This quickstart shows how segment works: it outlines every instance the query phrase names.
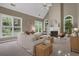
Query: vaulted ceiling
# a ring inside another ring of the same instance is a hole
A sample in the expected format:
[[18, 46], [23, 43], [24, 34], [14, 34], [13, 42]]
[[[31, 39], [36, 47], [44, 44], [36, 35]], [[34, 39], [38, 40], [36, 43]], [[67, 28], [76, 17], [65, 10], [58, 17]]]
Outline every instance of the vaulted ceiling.
[[0, 3], [0, 6], [13, 10], [21, 12], [25, 14], [26, 14], [36, 17], [43, 19], [46, 15], [49, 9], [45, 7], [47, 6], [42, 3]]

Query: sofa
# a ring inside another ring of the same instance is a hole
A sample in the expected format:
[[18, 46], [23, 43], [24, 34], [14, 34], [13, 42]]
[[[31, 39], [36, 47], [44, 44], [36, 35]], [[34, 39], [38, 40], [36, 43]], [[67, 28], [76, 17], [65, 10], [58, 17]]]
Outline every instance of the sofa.
[[[39, 33], [31, 34], [27, 35], [26, 33], [22, 32], [21, 34], [20, 32], [17, 38], [17, 40], [18, 46], [19, 46], [25, 49], [29, 54], [34, 55], [34, 49], [35, 45], [39, 44], [40, 43], [45, 42], [46, 38], [46, 36], [44, 36]], [[46, 42], [47, 42], [47, 41], [46, 40]]]

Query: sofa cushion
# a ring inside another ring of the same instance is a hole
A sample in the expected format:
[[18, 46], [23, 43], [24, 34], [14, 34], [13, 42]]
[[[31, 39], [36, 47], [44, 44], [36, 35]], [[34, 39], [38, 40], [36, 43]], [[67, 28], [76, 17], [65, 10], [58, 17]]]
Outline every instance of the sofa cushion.
[[39, 37], [43, 34], [42, 33], [38, 33], [38, 32], [34, 34], [33, 35], [33, 40], [37, 40], [41, 38]]

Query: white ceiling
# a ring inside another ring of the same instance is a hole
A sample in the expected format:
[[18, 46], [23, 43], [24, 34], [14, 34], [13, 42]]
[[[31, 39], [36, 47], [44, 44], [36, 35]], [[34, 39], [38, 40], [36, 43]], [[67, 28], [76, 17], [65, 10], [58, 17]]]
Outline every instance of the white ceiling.
[[31, 15], [37, 17], [42, 18], [43, 19], [47, 13], [48, 11], [48, 10], [46, 7], [45, 8], [43, 3], [17, 3], [13, 4], [16, 6], [13, 6], [9, 3], [0, 3], [0, 6], [13, 10], [21, 12], [25, 14]]

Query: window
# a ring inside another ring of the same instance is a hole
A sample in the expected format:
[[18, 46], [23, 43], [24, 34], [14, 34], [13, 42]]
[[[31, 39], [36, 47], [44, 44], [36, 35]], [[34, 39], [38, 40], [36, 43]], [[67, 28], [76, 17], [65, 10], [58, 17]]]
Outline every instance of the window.
[[1, 23], [0, 24], [1, 25], [0, 27], [1, 29], [0, 28], [1, 33], [1, 37], [16, 36], [19, 32], [22, 32], [22, 19], [21, 18], [12, 16], [1, 14], [1, 18], [0, 19]]
[[72, 33], [72, 29], [73, 19], [71, 15], [67, 15], [65, 18], [64, 23], [64, 29], [66, 33]]
[[42, 32], [42, 21], [40, 21], [36, 20], [35, 23], [35, 28], [36, 32]]
[[44, 22], [44, 31], [48, 31], [47, 30], [48, 26], [47, 28], [48, 24], [48, 19], [45, 19]]

